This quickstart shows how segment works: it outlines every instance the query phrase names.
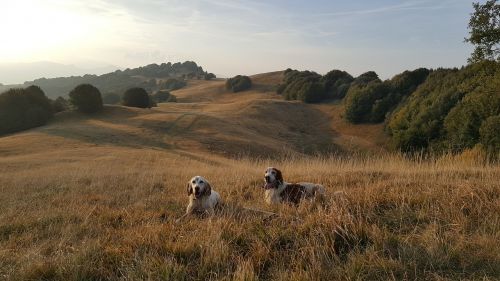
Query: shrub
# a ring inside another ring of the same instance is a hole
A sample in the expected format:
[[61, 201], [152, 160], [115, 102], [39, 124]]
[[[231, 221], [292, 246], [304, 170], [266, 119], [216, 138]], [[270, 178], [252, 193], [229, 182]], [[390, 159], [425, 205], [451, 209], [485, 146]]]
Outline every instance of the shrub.
[[175, 79], [176, 78], [169, 78], [169, 79], [161, 83], [160, 82], [159, 89], [162, 90], [172, 91], [175, 90], [180, 89], [186, 86], [188, 84], [184, 81]]
[[135, 88], [131, 88], [126, 91], [123, 95], [123, 105], [131, 107], [146, 108], [148, 108], [152, 106], [149, 95], [148, 94], [145, 89], [136, 87]]
[[285, 72], [285, 76], [283, 80], [283, 84], [280, 85], [277, 90], [277, 93], [283, 95], [285, 99], [290, 100], [299, 100], [310, 103], [315, 102], [319, 102], [325, 98], [325, 91], [323, 83], [321, 83], [321, 75], [314, 72], [306, 71], [300, 71], [287, 69]]
[[485, 120], [482, 124], [479, 131], [480, 133], [480, 141], [488, 153], [490, 155], [496, 158], [500, 156], [500, 115], [495, 115], [497, 116], [492, 116]]
[[226, 89], [227, 89], [235, 93], [238, 92], [246, 90], [251, 88], [252, 84], [251, 80], [248, 76], [238, 75], [232, 78], [231, 78], [226, 81]]
[[101, 94], [99, 90], [95, 87], [89, 84], [81, 84], [72, 90], [69, 94], [70, 99], [70, 103], [78, 110], [85, 113], [92, 113], [102, 110], [103, 104]]
[[69, 110], [70, 106], [68, 101], [62, 97], [58, 97], [56, 100], [52, 101], [52, 109], [54, 113], [56, 113], [64, 111]]
[[121, 99], [120, 95], [119, 95], [115, 93], [107, 93], [103, 95], [103, 103], [105, 104], [109, 104], [113, 105], [118, 104], [120, 103]]
[[207, 80], [215, 79], [216, 77], [216, 75], [212, 73], [208, 73], [204, 75], [204, 79]]
[[168, 102], [170, 99], [172, 95], [169, 91], [163, 90], [161, 90], [152, 95], [153, 102], [154, 101], [158, 103]]
[[43, 125], [53, 116], [52, 105], [41, 89], [36, 86], [31, 86], [25, 89], [11, 89], [5, 92], [0, 95], [0, 134], [11, 133]]
[[325, 90], [326, 94], [325, 98], [332, 99], [340, 99], [344, 98], [351, 84], [354, 79], [350, 74], [344, 71], [336, 70], [332, 70], [325, 75], [321, 78], [321, 82]]

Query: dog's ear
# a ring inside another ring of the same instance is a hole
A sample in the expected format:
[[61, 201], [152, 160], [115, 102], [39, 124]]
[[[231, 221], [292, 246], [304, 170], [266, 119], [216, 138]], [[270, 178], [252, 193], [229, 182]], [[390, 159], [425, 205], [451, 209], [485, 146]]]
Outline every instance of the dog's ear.
[[209, 196], [211, 195], [211, 188], [212, 190], [210, 183], [206, 182], [205, 190], [204, 191], [204, 195]]
[[279, 170], [275, 168], [276, 172], [276, 178], [278, 182], [282, 183], [284, 182], [283, 179], [282, 172]]
[[187, 187], [187, 193], [189, 197], [193, 192], [190, 182], [189, 184], [188, 182]]

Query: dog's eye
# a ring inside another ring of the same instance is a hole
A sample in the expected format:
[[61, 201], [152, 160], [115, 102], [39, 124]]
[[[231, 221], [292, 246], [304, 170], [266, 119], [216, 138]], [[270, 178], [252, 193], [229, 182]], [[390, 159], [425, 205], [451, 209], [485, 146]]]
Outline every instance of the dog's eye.
[[274, 175], [275, 173], [273, 170], [272, 174]]
[[192, 183], [195, 184], [195, 181], [193, 179]]
[[205, 181], [200, 181], [200, 184], [203, 184], [204, 182]]

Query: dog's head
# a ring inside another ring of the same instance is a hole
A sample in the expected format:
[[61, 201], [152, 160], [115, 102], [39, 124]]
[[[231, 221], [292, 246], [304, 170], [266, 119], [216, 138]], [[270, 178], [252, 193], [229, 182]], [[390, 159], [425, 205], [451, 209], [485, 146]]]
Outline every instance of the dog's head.
[[270, 167], [266, 169], [264, 177], [265, 184], [263, 185], [264, 189], [278, 188], [279, 185], [283, 183], [283, 179], [281, 171], [273, 167]]
[[189, 196], [193, 195], [193, 199], [198, 199], [204, 196], [209, 196], [211, 193], [211, 187], [209, 182], [204, 178], [200, 176], [195, 176], [188, 182], [187, 186], [187, 190], [188, 196]]

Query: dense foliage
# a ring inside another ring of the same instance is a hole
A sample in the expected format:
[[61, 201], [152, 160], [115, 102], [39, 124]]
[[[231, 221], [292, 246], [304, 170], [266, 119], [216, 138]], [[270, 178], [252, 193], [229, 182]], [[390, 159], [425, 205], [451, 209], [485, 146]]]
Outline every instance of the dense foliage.
[[248, 76], [238, 75], [234, 77], [226, 80], [226, 89], [227, 89], [235, 93], [238, 92], [246, 90], [251, 88], [252, 84], [251, 80]]
[[145, 89], [136, 87], [137, 88], [131, 88], [126, 91], [123, 95], [123, 105], [131, 107], [145, 108], [149, 108], [153, 105], [150, 100], [150, 96], [149, 95]]
[[[493, 128], [495, 123], [493, 119], [485, 123], [489, 118], [500, 114], [500, 63], [486, 61], [481, 63], [470, 65], [462, 69], [439, 69], [430, 73], [428, 78], [391, 117], [388, 121], [388, 129], [396, 147], [405, 151], [411, 151], [423, 149], [460, 151], [466, 148], [470, 148], [481, 142], [481, 128], [484, 122], [483, 133], [487, 145], [494, 146], [495, 137], [487, 136], [486, 128]], [[498, 131], [491, 133], [498, 135]]]
[[171, 102], [175, 102], [177, 101], [176, 96], [170, 93], [169, 91], [162, 90], [157, 92], [151, 96], [152, 100], [157, 103]]
[[187, 84], [185, 81], [173, 78], [170, 78], [165, 81], [160, 83], [159, 85], [159, 89], [161, 90], [172, 91], [185, 87]]
[[79, 85], [69, 93], [70, 103], [78, 110], [85, 113], [93, 113], [101, 110], [103, 106], [102, 98], [100, 92], [97, 88], [92, 85], [88, 84]]
[[207, 73], [204, 75], [204, 79], [207, 80], [215, 79], [216, 77], [216, 75], [212, 73]]
[[469, 59], [469, 62], [479, 62], [485, 60], [500, 60], [500, 6], [497, 2], [497, 0], [489, 0], [484, 3], [485, 4], [475, 3], [473, 5], [475, 11], [471, 16], [469, 23], [470, 36], [465, 41], [472, 43], [475, 47], [474, 51]]
[[45, 95], [43, 91], [37, 86], [31, 86], [24, 89], [11, 89], [5, 92], [0, 95], [0, 135], [2, 134], [11, 133], [39, 126], [43, 125], [52, 117], [53, 113], [52, 105], [49, 99]]
[[430, 72], [429, 69], [421, 68], [413, 71], [406, 71], [389, 80], [382, 82], [375, 72], [368, 72], [363, 74], [356, 78], [349, 90], [345, 102], [345, 116], [347, 120], [353, 123], [371, 122], [376, 123], [384, 121], [386, 117], [402, 100], [413, 92], [420, 84], [424, 82]]
[[68, 110], [70, 109], [70, 105], [68, 101], [62, 97], [59, 97], [53, 101], [52, 102], [52, 108], [54, 113], [56, 113]]
[[281, 95], [288, 100], [300, 100], [307, 103], [311, 103], [320, 102], [326, 99], [340, 99], [344, 97], [348, 90], [353, 79], [351, 75], [344, 71], [337, 70], [333, 70], [322, 76], [316, 72], [287, 69], [284, 74], [283, 83], [277, 88], [277, 93]]

